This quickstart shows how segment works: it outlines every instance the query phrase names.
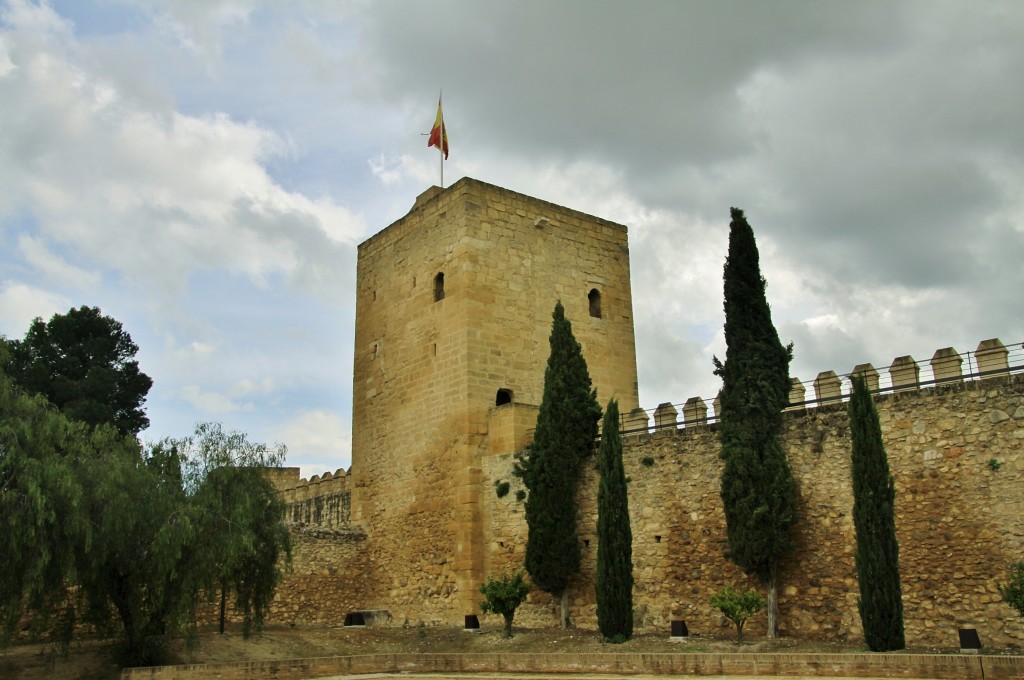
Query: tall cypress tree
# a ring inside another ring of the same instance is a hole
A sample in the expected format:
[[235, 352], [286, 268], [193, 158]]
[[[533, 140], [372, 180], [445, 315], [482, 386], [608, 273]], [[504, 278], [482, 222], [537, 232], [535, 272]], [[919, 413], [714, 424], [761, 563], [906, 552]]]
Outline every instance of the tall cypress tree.
[[726, 355], [724, 364], [715, 357], [716, 374], [722, 377], [721, 411], [718, 431], [724, 465], [721, 480], [721, 492], [727, 524], [728, 558], [749, 573], [756, 574], [767, 587], [768, 637], [777, 635], [777, 593], [779, 560], [792, 548], [790, 535], [797, 518], [796, 511], [798, 491], [780, 440], [783, 410], [787, 404], [790, 384], [788, 369], [793, 346], [783, 346], [774, 327], [765, 294], [765, 281], [760, 272], [758, 251], [752, 229], [739, 209], [732, 207], [728, 256], [724, 268], [724, 296]]
[[525, 513], [528, 529], [525, 566], [533, 583], [546, 592], [561, 598], [561, 618], [563, 627], [568, 625], [567, 587], [570, 577], [578, 571], [580, 564], [580, 549], [577, 534], [577, 514], [576, 495], [583, 460], [593, 452], [601, 412], [582, 351], [572, 332], [571, 324], [565, 317], [563, 306], [559, 301], [554, 308], [549, 357], [545, 373], [544, 389], [533, 440], [516, 471], [522, 478], [529, 493], [525, 505]]
[[863, 376], [854, 376], [849, 408], [852, 446], [852, 477], [854, 497], [853, 515], [856, 533], [856, 562], [860, 593], [859, 610], [867, 644], [872, 651], [889, 651], [905, 648], [901, 586], [898, 561], [899, 548], [895, 530], [894, 504], [895, 490], [882, 440], [878, 414]]
[[605, 410], [598, 459], [600, 477], [598, 499], [596, 596], [598, 624], [603, 637], [618, 641], [624, 641], [632, 636], [633, 626], [632, 589], [633, 585], [632, 562], [632, 540], [626, 482], [622, 459], [622, 442], [619, 425], [619, 409], [616, 400], [612, 399]]

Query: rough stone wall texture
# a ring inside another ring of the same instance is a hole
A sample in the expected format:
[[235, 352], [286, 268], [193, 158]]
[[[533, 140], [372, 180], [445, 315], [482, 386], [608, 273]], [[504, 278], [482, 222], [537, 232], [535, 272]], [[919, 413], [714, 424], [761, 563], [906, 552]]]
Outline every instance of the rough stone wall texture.
[[[267, 469], [268, 477], [274, 482], [286, 504], [285, 518], [290, 530], [292, 542], [292, 560], [277, 589], [267, 621], [276, 625], [342, 625], [347, 613], [363, 608], [370, 595], [370, 556], [366, 548], [367, 533], [360, 527], [351, 523], [349, 479], [344, 470], [314, 476], [309, 480], [299, 479], [299, 468]], [[219, 619], [218, 599], [216, 593], [210, 604], [197, 614], [203, 625], [214, 625]], [[226, 613], [229, 621], [236, 624], [241, 621], [240, 613], [230, 606]]]
[[367, 596], [368, 583], [366, 577], [369, 572], [371, 559], [366, 550], [366, 534], [358, 530], [323, 529], [312, 527], [292, 526], [292, 568], [285, 575], [276, 593], [268, 620], [274, 624], [305, 625], [342, 625], [348, 612], [363, 609]]
[[[527, 444], [542, 394], [552, 307], [560, 298], [582, 346], [602, 405], [614, 394], [627, 415], [638, 405], [626, 227], [465, 178], [444, 191], [436, 187], [419, 196], [411, 212], [359, 247], [353, 398], [353, 467], [302, 482], [295, 471], [282, 471], [273, 478], [287, 501], [296, 539], [296, 565], [280, 592], [273, 617], [282, 622], [341, 622], [348, 610], [388, 610], [396, 623], [455, 624], [480, 609], [478, 587], [488, 576], [521, 566], [527, 532], [513, 474], [514, 454]], [[1024, 625], [1000, 599], [996, 585], [1012, 559], [1024, 558], [1023, 378], [1018, 375], [883, 396], [877, 401], [895, 483], [908, 642], [949, 646], [959, 626], [976, 627], [989, 644], [1024, 643]], [[638, 626], [666, 629], [670, 620], [683, 619], [698, 633], [730, 625], [708, 605], [710, 594], [728, 582], [756, 586], [725, 558], [725, 524], [719, 496], [719, 445], [712, 425], [629, 435], [625, 451], [634, 539], [635, 608]], [[786, 445], [799, 487], [802, 518], [782, 573], [781, 628], [786, 635], [827, 639], [860, 638], [846, 407], [836, 404], [786, 412]], [[583, 569], [571, 588], [572, 616], [581, 626], [595, 627], [596, 472], [591, 465], [581, 486], [579, 527], [584, 546]], [[516, 618], [525, 625], [553, 625], [557, 604], [540, 592], [533, 594]], [[600, 293], [600, 317], [591, 316], [589, 293]], [[494, 484], [511, 482], [511, 493], [498, 499]], [[510, 391], [511, 404], [495, 400], [501, 389]]]
[[[486, 547], [480, 503], [483, 496], [481, 458], [491, 449], [487, 434], [499, 389], [508, 390], [514, 402], [539, 403], [553, 307], [560, 298], [589, 359], [593, 378], [602, 398], [617, 394], [626, 408], [637, 406], [637, 385], [626, 227], [466, 178], [445, 190], [431, 189], [419, 197], [411, 212], [359, 247], [353, 397], [353, 466], [349, 480], [352, 525], [367, 527], [371, 594], [365, 608], [390, 610], [399, 621], [449, 622], [453, 612], [472, 612], [477, 604], [476, 584], [483, 578]], [[591, 316], [588, 294], [596, 289], [601, 297], [601, 318]], [[512, 438], [522, 435], [522, 421], [514, 419], [502, 425]]]
[[[954, 646], [957, 627], [977, 627], [984, 645], [1024, 644], [1024, 624], [1000, 598], [997, 583], [1006, 577], [1010, 561], [1024, 558], [1024, 375], [948, 385], [881, 397], [876, 401], [896, 490], [897, 525], [908, 644]], [[635, 610], [638, 625], [667, 629], [671, 619], [685, 619], [692, 631], [708, 633], [730, 625], [707, 604], [711, 593], [727, 583], [758, 586], [724, 558], [726, 545], [725, 522], [719, 495], [720, 447], [712, 425], [627, 437], [624, 454], [634, 541]], [[801, 520], [794, 536], [794, 552], [784, 561], [780, 597], [781, 633], [793, 637], [861, 640], [850, 471], [849, 423], [845, 403], [786, 414], [785, 444], [800, 491]], [[499, 573], [522, 564], [526, 535], [522, 506], [513, 495], [521, 486], [513, 482], [511, 494], [499, 500], [490, 488], [486, 506], [490, 572]], [[580, 536], [585, 542], [583, 570], [571, 589], [572, 617], [586, 628], [596, 626], [593, 579], [596, 550], [596, 471], [590, 467], [580, 489]], [[524, 625], [554, 625], [558, 606], [547, 595], [535, 591], [516, 618]], [[511, 480], [512, 453], [487, 459], [484, 478]], [[748, 624], [752, 634], [765, 626], [762, 614]]]

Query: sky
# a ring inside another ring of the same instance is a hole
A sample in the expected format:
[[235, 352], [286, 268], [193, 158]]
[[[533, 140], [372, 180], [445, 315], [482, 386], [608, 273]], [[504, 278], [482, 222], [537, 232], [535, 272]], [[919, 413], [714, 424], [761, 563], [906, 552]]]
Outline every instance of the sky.
[[1024, 242], [1024, 4], [1017, 0], [973, 2], [934, 0], [667, 1], [547, 0], [362, 0], [0, 0], [0, 335], [21, 339], [32, 321], [88, 304], [119, 320], [138, 345], [140, 369], [155, 380], [144, 407], [152, 424], [141, 435], [147, 441], [188, 435], [198, 422], [217, 421], [255, 441], [285, 444], [304, 477], [349, 467], [356, 246], [408, 212], [417, 195], [439, 182], [439, 154], [425, 145], [441, 89], [450, 147], [444, 183], [467, 176], [624, 224], [629, 228], [641, 406], [715, 396], [712, 356], [724, 357], [722, 279], [731, 206], [743, 209], [756, 234], [772, 314], [782, 342], [795, 344], [790, 374], [807, 382], [828, 369], [841, 375], [868, 361], [881, 370], [902, 354], [926, 364], [936, 349], [973, 350], [988, 337], [1019, 345], [1024, 337], [1021, 291]]

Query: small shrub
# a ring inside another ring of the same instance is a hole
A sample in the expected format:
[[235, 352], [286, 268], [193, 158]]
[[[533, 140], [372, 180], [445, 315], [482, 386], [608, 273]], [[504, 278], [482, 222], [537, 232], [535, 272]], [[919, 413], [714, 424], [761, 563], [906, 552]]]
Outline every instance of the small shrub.
[[503, 498], [509, 493], [510, 489], [510, 483], [506, 481], [496, 480], [495, 485], [496, 494], [498, 498]]
[[642, 464], [647, 467], [653, 467], [655, 462], [653, 457], [647, 456], [641, 459]]
[[987, 465], [990, 470], [994, 472], [999, 470], [1003, 464], [995, 458], [993, 458], [988, 461]]
[[521, 502], [525, 500], [527, 495], [525, 490], [520, 489], [516, 491], [515, 497], [517, 501]]
[[765, 600], [757, 590], [744, 590], [736, 589], [731, 585], [727, 585], [712, 595], [710, 602], [713, 607], [720, 610], [737, 628], [737, 644], [741, 643], [743, 627], [747, 620], [765, 607]]
[[518, 607], [526, 598], [530, 591], [530, 585], [525, 581], [521, 572], [516, 572], [510, 575], [506, 574], [496, 580], [492, 575], [488, 577], [486, 584], [482, 584], [479, 589], [486, 599], [480, 604], [482, 613], [495, 613], [503, 616], [505, 624], [504, 635], [507, 639], [512, 637], [512, 625], [515, 612]]

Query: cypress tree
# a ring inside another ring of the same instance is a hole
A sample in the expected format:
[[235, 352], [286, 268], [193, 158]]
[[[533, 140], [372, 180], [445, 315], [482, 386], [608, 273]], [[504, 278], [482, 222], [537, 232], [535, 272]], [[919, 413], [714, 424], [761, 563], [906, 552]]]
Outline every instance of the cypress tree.
[[576, 494], [583, 460], [593, 452], [601, 412], [582, 351], [572, 332], [571, 324], [565, 317], [563, 306], [559, 301], [554, 308], [549, 357], [545, 373], [544, 389], [533, 440], [516, 472], [522, 478], [529, 493], [525, 505], [525, 513], [528, 529], [525, 566], [533, 584], [561, 600], [561, 618], [563, 627], [568, 625], [567, 587], [570, 577], [580, 569], [580, 549], [577, 534], [577, 517]]
[[598, 624], [603, 637], [615, 641], [626, 641], [632, 636], [633, 626], [632, 593], [633, 582], [632, 567], [632, 540], [626, 482], [622, 459], [622, 443], [619, 425], [619, 411], [616, 399], [611, 399], [604, 415], [598, 459], [600, 477], [598, 499], [596, 596]]
[[782, 427], [782, 410], [787, 406], [790, 383], [788, 369], [793, 346], [783, 346], [774, 327], [765, 294], [765, 281], [760, 272], [758, 251], [752, 229], [739, 209], [731, 208], [729, 250], [724, 269], [724, 295], [726, 358], [724, 363], [715, 358], [716, 373], [723, 381], [718, 431], [723, 463], [721, 493], [727, 525], [728, 558], [749, 573], [757, 575], [767, 587], [768, 637], [777, 635], [777, 589], [779, 560], [792, 548], [790, 535], [797, 518], [796, 509], [798, 491], [779, 437]]
[[894, 505], [895, 490], [882, 440], [878, 414], [863, 376], [854, 376], [849, 408], [852, 446], [852, 477], [854, 497], [853, 515], [856, 534], [856, 562], [860, 593], [859, 610], [867, 644], [872, 651], [889, 651], [905, 648], [903, 610], [898, 560], [899, 548], [895, 530]]

